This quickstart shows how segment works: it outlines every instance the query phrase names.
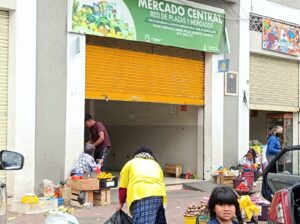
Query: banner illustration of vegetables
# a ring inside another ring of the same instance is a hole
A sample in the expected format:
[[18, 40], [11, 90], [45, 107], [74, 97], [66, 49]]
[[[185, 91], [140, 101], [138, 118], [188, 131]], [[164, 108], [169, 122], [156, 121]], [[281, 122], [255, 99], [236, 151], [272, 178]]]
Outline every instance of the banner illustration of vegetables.
[[125, 4], [117, 3], [113, 1], [86, 1], [84, 5], [80, 0], [74, 0], [72, 7], [72, 30], [75, 32], [88, 34], [109, 37], [124, 39], [129, 40], [136, 40], [136, 33], [134, 24], [133, 20], [130, 15], [130, 13]]

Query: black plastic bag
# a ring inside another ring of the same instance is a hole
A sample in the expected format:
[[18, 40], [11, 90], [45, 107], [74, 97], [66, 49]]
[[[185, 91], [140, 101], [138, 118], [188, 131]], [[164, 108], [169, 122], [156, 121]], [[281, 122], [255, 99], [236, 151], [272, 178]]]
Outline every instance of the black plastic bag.
[[119, 210], [115, 212], [104, 224], [131, 224], [133, 223], [131, 217], [122, 210]]

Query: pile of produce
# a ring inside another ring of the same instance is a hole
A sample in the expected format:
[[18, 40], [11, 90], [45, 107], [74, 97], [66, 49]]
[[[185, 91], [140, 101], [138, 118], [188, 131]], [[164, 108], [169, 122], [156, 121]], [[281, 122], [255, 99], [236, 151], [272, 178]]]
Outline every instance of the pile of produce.
[[256, 150], [254, 151], [258, 154], [261, 154], [263, 152], [263, 148], [261, 143], [260, 142], [256, 140], [252, 140], [251, 142], [250, 140], [250, 148]]
[[112, 173], [101, 172], [101, 173], [97, 175], [97, 178], [100, 179], [111, 179], [115, 177], [113, 176]]
[[76, 214], [75, 213], [75, 209], [74, 208], [70, 208], [63, 206], [58, 207], [56, 210], [54, 210], [48, 211], [44, 213], [45, 218], [46, 217], [50, 214], [48, 213], [55, 212], [59, 212], [66, 213], [72, 215]]
[[188, 172], [187, 173], [183, 173], [178, 177], [185, 179], [197, 179], [197, 178], [196, 174], [192, 174]]
[[239, 184], [237, 188], [235, 188], [236, 192], [241, 195], [249, 193], [250, 190], [249, 189], [243, 182]]
[[205, 201], [200, 201], [200, 203], [201, 204], [197, 205], [193, 203], [188, 204], [188, 206], [184, 214], [185, 217], [202, 216], [208, 216], [209, 213], [207, 203], [203, 202]]
[[246, 164], [244, 164], [242, 168], [243, 168], [243, 171], [255, 171], [259, 168], [259, 164], [255, 163], [254, 163], [250, 166]]
[[218, 170], [214, 172], [213, 176], [237, 176], [236, 172], [234, 170], [230, 170], [226, 168], [225, 168], [222, 166], [221, 166], [217, 169]]
[[74, 215], [75, 211], [73, 208], [67, 208], [63, 206], [62, 206], [55, 210], [46, 211], [48, 212], [44, 213], [45, 220], [45, 224], [56, 224], [61, 223], [76, 224], [80, 224]]

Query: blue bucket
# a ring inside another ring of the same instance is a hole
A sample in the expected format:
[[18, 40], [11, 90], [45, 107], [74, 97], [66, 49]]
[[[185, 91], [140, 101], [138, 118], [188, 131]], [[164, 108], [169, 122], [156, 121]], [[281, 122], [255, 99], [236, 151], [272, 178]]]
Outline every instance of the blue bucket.
[[60, 198], [56, 199], [58, 200], [58, 206], [65, 204], [64, 203], [64, 198]]

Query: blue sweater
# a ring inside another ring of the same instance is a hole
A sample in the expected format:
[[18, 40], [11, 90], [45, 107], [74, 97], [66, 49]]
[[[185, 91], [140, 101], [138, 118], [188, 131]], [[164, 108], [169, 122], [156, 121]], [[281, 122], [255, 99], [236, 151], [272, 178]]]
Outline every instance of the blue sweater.
[[267, 147], [266, 154], [269, 155], [276, 155], [281, 151], [280, 140], [276, 135], [272, 135], [268, 138], [267, 143]]
[[[210, 220], [209, 220], [207, 224], [220, 224], [218, 220], [215, 218]], [[239, 224], [235, 221], [232, 221], [232, 224]]]

